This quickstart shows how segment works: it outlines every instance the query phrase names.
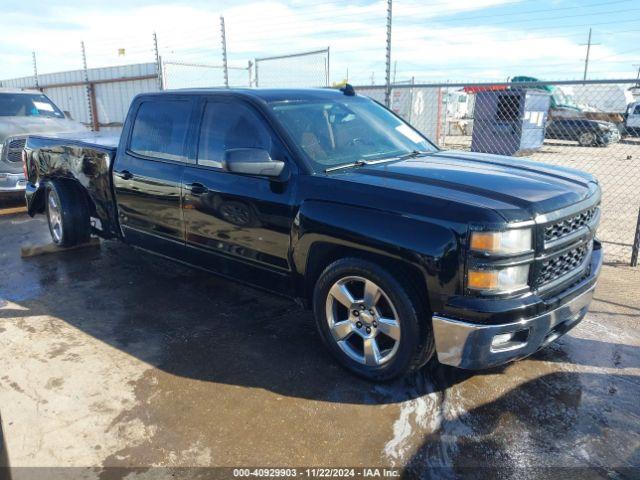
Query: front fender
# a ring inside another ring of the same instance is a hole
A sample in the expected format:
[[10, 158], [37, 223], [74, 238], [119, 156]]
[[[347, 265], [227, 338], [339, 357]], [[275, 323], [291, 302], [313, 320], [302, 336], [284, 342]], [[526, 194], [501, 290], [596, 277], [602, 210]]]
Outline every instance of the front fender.
[[434, 308], [455, 293], [459, 286], [462, 265], [459, 246], [466, 231], [461, 225], [451, 224], [367, 208], [322, 201], [307, 201], [300, 207], [294, 223], [294, 230], [292, 234], [292, 262], [297, 273], [304, 276], [307, 270], [310, 253], [317, 243], [327, 244], [349, 248], [406, 262], [419, 269], [425, 277], [430, 303]]

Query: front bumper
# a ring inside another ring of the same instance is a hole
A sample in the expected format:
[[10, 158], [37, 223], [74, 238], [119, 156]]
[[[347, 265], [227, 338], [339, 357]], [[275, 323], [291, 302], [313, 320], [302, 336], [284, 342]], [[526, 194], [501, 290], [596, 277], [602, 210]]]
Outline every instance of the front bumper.
[[594, 250], [590, 276], [571, 288], [571, 292], [581, 292], [554, 309], [537, 316], [522, 319], [518, 321], [493, 325], [472, 323], [436, 315], [433, 319], [433, 328], [438, 359], [441, 363], [465, 369], [476, 370], [488, 368], [526, 357], [559, 338], [579, 323], [585, 316], [593, 296], [599, 271], [602, 264], [602, 250]]
[[598, 142], [602, 144], [608, 145], [612, 144], [617, 143], [621, 140], [621, 136], [619, 131], [616, 128], [615, 130], [602, 132], [600, 134], [598, 137]]
[[0, 173], [0, 193], [19, 193], [25, 191], [26, 183], [25, 176], [21, 173]]

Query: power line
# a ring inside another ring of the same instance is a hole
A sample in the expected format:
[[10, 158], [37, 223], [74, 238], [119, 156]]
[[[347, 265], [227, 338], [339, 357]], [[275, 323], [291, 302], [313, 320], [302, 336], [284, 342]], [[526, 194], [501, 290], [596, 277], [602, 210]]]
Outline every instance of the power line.
[[[517, 12], [498, 14], [486, 14], [457, 19], [434, 20], [439, 24], [448, 23], [456, 23], [463, 21], [479, 18], [494, 18], [518, 15], [529, 15], [533, 13], [549, 13], [549, 16], [545, 16], [534, 18], [529, 18], [522, 20], [509, 20], [502, 22], [492, 22], [492, 24], [501, 24], [524, 23], [538, 22], [541, 20], [560, 20], [568, 18], [608, 15], [622, 13], [624, 12], [614, 10], [591, 12], [574, 15], [570, 15], [559, 17], [554, 13], [559, 10], [567, 10], [580, 9], [581, 11], [587, 8], [596, 7], [613, 4], [625, 3], [631, 0], [616, 0], [611, 2], [597, 3], [570, 7], [566, 7], [550, 10], [538, 10], [523, 12]], [[327, 11], [326, 15], [301, 15], [294, 19], [269, 22], [268, 27], [261, 29], [264, 31], [287, 25], [292, 25], [324, 19], [335, 21], [337, 19], [347, 19], [355, 23], [366, 22], [373, 20], [379, 20], [383, 19], [383, 12], [381, 9], [379, 14], [373, 12], [368, 15], [354, 15], [354, 13], [337, 13], [334, 11]], [[250, 21], [240, 19], [236, 24], [241, 25], [264, 25], [264, 19], [248, 20]], [[416, 17], [415, 13], [399, 10], [393, 15], [398, 18], [410, 15]], [[425, 18], [435, 19], [438, 12], [433, 12], [433, 14], [425, 15]], [[460, 15], [460, 11], [449, 14], [444, 16], [456, 15]], [[640, 9], [625, 9], [624, 13], [631, 11], [636, 11]], [[371, 10], [370, 6], [367, 6], [366, 10]], [[424, 10], [424, 5], [420, 10]]]
[[[494, 18], [512, 16], [528, 15], [534, 13], [544, 13], [578, 9], [582, 10], [586, 8], [595, 7], [623, 3], [636, 0], [616, 0], [609, 2], [598, 2], [590, 4], [585, 4], [577, 6], [572, 6], [549, 9], [545, 9], [526, 11], [522, 11], [497, 14], [489, 14], [477, 15], [458, 20], [473, 20], [481, 18]], [[449, 23], [456, 20], [452, 19], [450, 20], [440, 20], [439, 23]], [[458, 12], [454, 15], [464, 15], [464, 12]], [[402, 10], [396, 15], [398, 16], [402, 16]], [[500, 7], [505, 4], [497, 5], [495, 7]], [[600, 12], [593, 12], [591, 14], [597, 14]], [[490, 8], [489, 6], [484, 8]]]

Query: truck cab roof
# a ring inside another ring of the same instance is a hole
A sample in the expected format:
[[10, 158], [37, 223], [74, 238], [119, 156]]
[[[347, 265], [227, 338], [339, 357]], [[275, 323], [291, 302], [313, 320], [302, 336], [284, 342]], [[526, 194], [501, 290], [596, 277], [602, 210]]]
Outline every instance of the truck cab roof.
[[146, 93], [141, 96], [162, 96], [171, 94], [206, 95], [230, 95], [241, 96], [260, 100], [268, 103], [282, 101], [313, 100], [317, 100], [334, 98], [345, 95], [340, 90], [331, 88], [198, 88], [196, 89], [185, 89], [167, 90], [160, 92]]

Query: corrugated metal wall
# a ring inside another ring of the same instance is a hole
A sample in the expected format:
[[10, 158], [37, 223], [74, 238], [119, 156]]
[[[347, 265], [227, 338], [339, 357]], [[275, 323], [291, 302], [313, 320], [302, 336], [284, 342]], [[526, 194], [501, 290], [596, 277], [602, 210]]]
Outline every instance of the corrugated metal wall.
[[[140, 93], [158, 91], [155, 62], [131, 65], [91, 69], [87, 73], [90, 82], [99, 82], [94, 84], [97, 112], [97, 116], [101, 130], [116, 129], [120, 128], [126, 116], [130, 103], [134, 96]], [[75, 120], [90, 124], [89, 105], [86, 86], [84, 84], [84, 70], [79, 70], [38, 75], [38, 83], [43, 92], [47, 95], [64, 111], [68, 111]], [[14, 88], [35, 88], [35, 78], [32, 76], [0, 81], [0, 86]]]

